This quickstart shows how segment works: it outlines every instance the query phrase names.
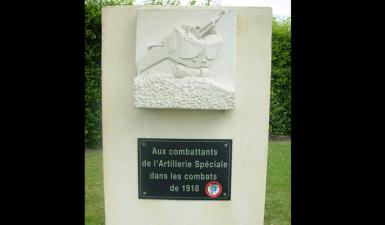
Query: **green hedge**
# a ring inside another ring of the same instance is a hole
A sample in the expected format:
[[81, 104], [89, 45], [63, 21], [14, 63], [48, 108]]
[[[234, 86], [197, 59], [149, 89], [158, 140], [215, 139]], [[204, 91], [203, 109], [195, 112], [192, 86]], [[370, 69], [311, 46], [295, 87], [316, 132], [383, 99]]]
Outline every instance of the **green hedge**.
[[273, 135], [291, 135], [291, 22], [290, 18], [280, 20], [275, 17], [273, 21], [272, 40], [272, 62], [271, 81], [270, 126], [270, 133]]
[[[85, 5], [85, 148], [101, 148], [101, 51], [101, 7], [108, 5], [119, 5], [123, 4], [132, 5], [132, 0], [127, 1], [121, 0], [86, 0]], [[291, 89], [291, 69], [290, 65], [291, 61], [290, 55], [291, 51], [290, 45], [291, 41], [290, 32], [290, 19], [280, 21], [274, 18], [273, 25], [272, 54], [272, 82], [270, 118], [270, 132], [274, 135], [290, 135], [291, 130], [290, 121], [290, 109], [291, 99], [290, 95]], [[147, 4], [159, 4], [159, 0], [149, 0]], [[169, 1], [169, 4], [179, 4], [179, 1]]]
[[131, 5], [133, 1], [121, 1], [113, 0], [109, 1], [91, 0], [86, 0], [85, 5], [85, 148], [101, 148], [101, 68], [101, 7], [108, 5], [113, 5], [126, 4]]

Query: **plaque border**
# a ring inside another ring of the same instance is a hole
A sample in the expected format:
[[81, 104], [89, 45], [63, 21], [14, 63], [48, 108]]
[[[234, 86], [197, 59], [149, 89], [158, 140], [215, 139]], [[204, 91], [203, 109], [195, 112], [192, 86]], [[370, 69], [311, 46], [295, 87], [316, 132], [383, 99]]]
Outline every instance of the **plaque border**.
[[[231, 200], [231, 184], [232, 162], [232, 139], [194, 139], [174, 138], [137, 138], [138, 154], [138, 197], [140, 199], [144, 199], [167, 200], [199, 200], [220, 201], [227, 201]], [[216, 142], [220, 141], [228, 144], [229, 156], [229, 162], [228, 185], [228, 195], [225, 197], [209, 198], [211, 197], [171, 197], [157, 196], [153, 196], [143, 195], [141, 192], [141, 149], [141, 145], [143, 141], [151, 141], [178, 142], [176, 141], [185, 142]]]

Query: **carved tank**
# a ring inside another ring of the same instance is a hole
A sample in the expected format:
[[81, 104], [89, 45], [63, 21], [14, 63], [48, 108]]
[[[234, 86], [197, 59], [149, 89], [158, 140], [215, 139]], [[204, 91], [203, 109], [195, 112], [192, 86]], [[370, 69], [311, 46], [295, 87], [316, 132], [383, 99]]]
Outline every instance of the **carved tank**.
[[220, 50], [223, 43], [222, 39], [219, 34], [215, 31], [214, 27], [225, 13], [223, 10], [218, 16], [203, 26], [195, 26], [185, 25], [175, 28], [170, 35], [167, 36], [163, 41], [158, 44], [149, 45], [147, 54], [138, 62], [137, 67], [139, 73], [144, 71], [152, 67], [165, 60], [171, 60], [175, 66], [175, 77], [196, 76], [208, 76], [209, 72], [208, 68], [210, 67], [216, 58]]

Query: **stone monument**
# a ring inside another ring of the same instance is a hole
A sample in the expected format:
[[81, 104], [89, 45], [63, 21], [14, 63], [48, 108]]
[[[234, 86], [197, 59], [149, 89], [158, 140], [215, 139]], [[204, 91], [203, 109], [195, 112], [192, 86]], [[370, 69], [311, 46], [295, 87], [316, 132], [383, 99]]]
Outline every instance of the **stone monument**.
[[151, 7], [108, 6], [102, 9], [102, 76], [103, 154], [106, 225], [263, 225], [267, 161], [271, 59], [271, 37], [272, 9], [265, 7]]

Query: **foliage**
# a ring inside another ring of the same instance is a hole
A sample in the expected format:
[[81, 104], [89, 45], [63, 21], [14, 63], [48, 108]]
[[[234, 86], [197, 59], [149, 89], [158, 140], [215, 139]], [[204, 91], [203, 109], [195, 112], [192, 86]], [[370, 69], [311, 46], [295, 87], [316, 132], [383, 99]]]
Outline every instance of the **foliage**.
[[101, 7], [109, 5], [132, 4], [132, 0], [127, 1], [121, 0], [111, 0], [107, 1], [95, 0], [86, 0], [85, 3], [85, 145], [89, 148], [95, 148], [100, 147], [101, 143], [101, 68]]
[[272, 32], [272, 70], [271, 74], [272, 78], [271, 83], [271, 94], [270, 117], [270, 133], [273, 135], [291, 135], [291, 22], [290, 18], [282, 19], [280, 20], [274, 17]]
[[196, 5], [197, 1], [195, 0], [190, 0], [189, 3], [189, 5], [194, 6]]
[[[132, 5], [133, 0], [86, 0], [85, 3], [85, 144], [87, 148], [97, 148], [101, 146], [101, 64], [101, 7], [109, 5]], [[272, 72], [271, 95], [270, 124], [271, 134], [276, 135], [290, 135], [291, 129], [291, 69], [291, 38], [290, 29], [291, 23], [290, 18], [285, 19], [281, 19], [274, 18], [273, 23], [272, 48]], [[146, 5], [180, 5], [180, 0], [147, 0]], [[196, 5], [196, 0], [190, 0], [189, 5]], [[211, 4], [212, 1], [206, 1], [206, 4]]]
[[148, 0], [144, 2], [146, 3], [144, 4], [149, 5], [172, 5], [170, 6], [180, 5], [180, 1], [178, 0]]

